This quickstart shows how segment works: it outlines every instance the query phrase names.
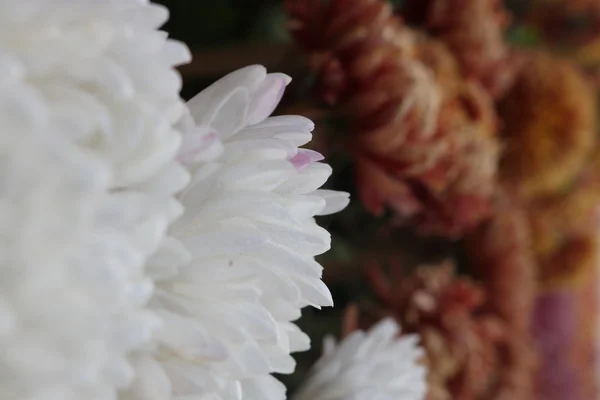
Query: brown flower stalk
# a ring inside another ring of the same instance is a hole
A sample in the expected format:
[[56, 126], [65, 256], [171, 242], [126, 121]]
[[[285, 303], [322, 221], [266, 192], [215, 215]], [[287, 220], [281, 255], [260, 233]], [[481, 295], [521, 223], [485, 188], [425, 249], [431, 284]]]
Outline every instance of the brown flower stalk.
[[509, 340], [503, 357], [504, 369], [500, 372], [497, 399], [529, 400], [533, 396], [536, 353], [534, 351], [531, 323], [537, 287], [537, 267], [532, 250], [527, 221], [527, 215], [520, 200], [513, 197], [508, 190], [501, 190], [497, 195], [494, 207], [494, 216], [471, 235], [467, 237], [466, 248], [473, 274], [482, 281], [487, 296], [486, 309], [499, 317], [505, 322]]
[[317, 74], [317, 89], [324, 101], [343, 108], [351, 124], [352, 134], [347, 143], [349, 149], [354, 154], [358, 188], [362, 201], [371, 212], [379, 214], [389, 207], [403, 218], [412, 218], [424, 232], [454, 236], [458, 236], [478, 223], [488, 212], [489, 198], [495, 185], [497, 146], [495, 139], [495, 116], [491, 102], [487, 95], [477, 84], [463, 80], [454, 59], [445, 47], [406, 27], [393, 13], [389, 4], [381, 0], [291, 0], [286, 3], [291, 16], [290, 30], [307, 54], [311, 67]]

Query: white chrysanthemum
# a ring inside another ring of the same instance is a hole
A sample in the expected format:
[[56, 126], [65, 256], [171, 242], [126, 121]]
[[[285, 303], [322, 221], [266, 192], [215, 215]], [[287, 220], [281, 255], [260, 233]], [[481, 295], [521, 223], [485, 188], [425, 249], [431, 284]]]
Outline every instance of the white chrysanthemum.
[[188, 103], [191, 116], [186, 122], [181, 157], [190, 167], [193, 181], [180, 196], [186, 213], [174, 226], [172, 234], [184, 243], [192, 256], [192, 262], [178, 269], [164, 269], [151, 304], [165, 322], [165, 327], [159, 334], [155, 352], [138, 365], [141, 374], [136, 386], [137, 399], [168, 399], [277, 400], [285, 398], [285, 388], [270, 373], [292, 373], [295, 367], [291, 352], [309, 349], [309, 338], [291, 322], [299, 317], [301, 308], [309, 305], [317, 307], [332, 305], [331, 295], [321, 279], [322, 268], [313, 258], [329, 249], [330, 237], [327, 231], [317, 225], [313, 217], [338, 211], [348, 204], [348, 194], [318, 189], [331, 174], [331, 167], [317, 162], [322, 158], [318, 153], [297, 148], [311, 140], [312, 122], [300, 116], [268, 117], [277, 105], [290, 78], [281, 74], [267, 74], [262, 66], [251, 66], [230, 74], [201, 93]]
[[399, 327], [393, 320], [387, 319], [380, 322], [367, 332], [358, 331], [351, 334], [337, 345], [332, 337], [325, 338], [323, 357], [315, 364], [306, 381], [293, 396], [292, 400], [423, 400], [426, 395], [426, 368], [419, 363], [424, 354], [421, 348], [417, 347], [418, 338], [414, 336], [404, 336], [398, 337]]
[[75, 399], [77, 394], [93, 399], [110, 399], [109, 394], [97, 375], [112, 372], [103, 368], [107, 359], [123, 357], [109, 346], [110, 328], [104, 326], [114, 311], [113, 303], [93, 304], [113, 294], [94, 287], [96, 279], [102, 279], [103, 275], [85, 252], [94, 250], [98, 238], [94, 226], [96, 214], [102, 203], [108, 175], [102, 164], [80, 154], [47, 126], [43, 111], [34, 107], [32, 99], [18, 93], [11, 97], [4, 93], [0, 98], [0, 248], [0, 394], [0, 398], [10, 400], [49, 399]]
[[143, 308], [152, 293], [153, 282], [145, 276], [144, 266], [150, 256], [157, 253], [149, 267], [153, 270], [185, 260], [187, 252], [173, 239], [163, 239], [169, 223], [182, 213], [182, 207], [172, 196], [189, 182], [188, 172], [174, 161], [181, 142], [180, 133], [172, 127], [184, 108], [178, 94], [182, 82], [173, 67], [189, 58], [187, 47], [167, 39], [165, 34], [156, 30], [167, 18], [166, 9], [141, 0], [48, 0], [16, 1], [0, 0], [0, 121], [2, 164], [2, 253], [0, 268], [0, 398], [8, 400], [116, 399], [117, 389], [128, 386], [134, 374], [125, 356], [150, 338], [160, 321]]

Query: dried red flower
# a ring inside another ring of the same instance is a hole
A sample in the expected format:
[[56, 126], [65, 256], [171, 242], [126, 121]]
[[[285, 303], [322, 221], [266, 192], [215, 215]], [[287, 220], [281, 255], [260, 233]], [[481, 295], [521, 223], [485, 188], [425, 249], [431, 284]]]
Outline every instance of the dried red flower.
[[500, 318], [484, 311], [483, 307], [485, 299], [482, 289], [476, 284], [468, 279], [455, 277], [452, 264], [446, 263], [440, 266], [420, 267], [413, 275], [405, 276], [395, 268], [391, 281], [384, 276], [380, 268], [374, 267], [369, 269], [369, 279], [376, 295], [382, 304], [384, 310], [394, 316], [406, 332], [419, 333], [427, 355], [426, 360], [429, 372], [428, 379], [428, 400], [450, 400], [491, 399], [490, 395], [495, 391], [497, 377], [501, 369], [501, 358], [507, 341], [505, 325]]
[[476, 83], [463, 81], [452, 56], [445, 47], [406, 27], [393, 13], [390, 4], [380, 0], [297, 0], [286, 2], [292, 18], [290, 28], [293, 35], [307, 53], [312, 67], [318, 78], [317, 88], [322, 98], [329, 103], [342, 106], [351, 122], [352, 134], [347, 143], [355, 158], [359, 193], [366, 207], [375, 214], [380, 214], [387, 206], [403, 218], [412, 219], [423, 232], [456, 237], [475, 226], [489, 211], [489, 200], [495, 185], [498, 148], [495, 138], [496, 122], [491, 100]]
[[[596, 341], [594, 335], [596, 324], [596, 288], [589, 285], [593, 279], [599, 253], [597, 237], [597, 210], [600, 191], [596, 165], [592, 164], [579, 178], [572, 191], [527, 202], [518, 199], [507, 190], [498, 196], [494, 217], [466, 239], [466, 246], [475, 276], [481, 279], [488, 297], [487, 308], [504, 319], [510, 339], [505, 360], [506, 372], [501, 378], [508, 399], [517, 398], [529, 399], [533, 390], [543, 399], [590, 398], [595, 389], [594, 375], [589, 372], [593, 361], [590, 355]], [[539, 351], [533, 354], [534, 342]], [[535, 356], [539, 356], [539, 363], [535, 362]]]
[[532, 398], [536, 365], [536, 354], [534, 350], [531, 324], [537, 287], [537, 267], [531, 246], [527, 216], [521, 201], [505, 190], [498, 192], [494, 206], [494, 216], [466, 239], [466, 248], [473, 274], [480, 279], [487, 295], [486, 310], [502, 318], [506, 325], [508, 340], [503, 357], [503, 368], [499, 376], [498, 391], [495, 398], [502, 399], [519, 399], [528, 400]]
[[474, 79], [483, 85], [494, 98], [500, 98], [511, 85], [515, 74], [519, 67], [519, 58], [504, 40], [504, 34], [509, 22], [509, 17], [500, 0], [409, 0], [406, 9], [413, 21], [419, 24], [434, 36], [447, 44], [458, 60], [462, 71], [468, 77]]

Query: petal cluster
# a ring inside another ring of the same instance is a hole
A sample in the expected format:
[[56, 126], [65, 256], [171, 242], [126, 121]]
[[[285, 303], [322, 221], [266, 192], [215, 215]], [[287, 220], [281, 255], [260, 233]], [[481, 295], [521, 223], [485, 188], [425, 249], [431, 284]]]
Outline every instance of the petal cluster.
[[185, 250], [173, 239], [165, 238], [167, 227], [183, 210], [173, 195], [188, 183], [189, 173], [175, 160], [182, 138], [174, 126], [185, 106], [178, 95], [182, 80], [172, 67], [189, 59], [189, 51], [181, 44], [167, 40], [166, 34], [157, 30], [168, 16], [166, 9], [141, 0], [109, 0], [100, 2], [87, 0], [40, 0], [23, 2], [0, 1], [0, 142], [2, 222], [0, 274], [0, 398], [10, 400], [91, 399], [116, 400], [118, 390], [129, 385], [135, 375], [128, 354], [150, 339], [161, 320], [144, 308], [154, 289], [145, 269], [157, 269], [166, 258], [170, 266], [186, 259]]
[[335, 212], [345, 207], [348, 201], [348, 194], [319, 189], [331, 174], [331, 167], [317, 161], [322, 158], [318, 153], [297, 148], [311, 140], [312, 121], [296, 116], [268, 117], [277, 105], [290, 78], [281, 74], [267, 74], [262, 66], [251, 66], [232, 73], [209, 87], [188, 103], [190, 114], [182, 123], [184, 135], [180, 156], [190, 170], [193, 179], [179, 197], [185, 208], [184, 216], [173, 227], [171, 234], [185, 246], [192, 260], [181, 267], [163, 271], [158, 280], [151, 306], [166, 322], [157, 339], [153, 354], [142, 366], [149, 373], [141, 376], [137, 391], [153, 399], [181, 398], [265, 400], [285, 399], [285, 388], [270, 373], [292, 373], [295, 367], [291, 353], [309, 348], [309, 338], [293, 323], [304, 306], [332, 306], [331, 295], [321, 279], [322, 268], [313, 258], [329, 249], [330, 237], [327, 231], [316, 224], [314, 216]]
[[384, 319], [367, 332], [357, 331], [349, 335], [337, 345], [332, 337], [325, 338], [323, 356], [313, 368], [307, 380], [292, 398], [294, 400], [354, 400], [375, 399], [379, 400], [396, 399], [425, 399], [426, 391], [426, 368], [419, 364], [425, 353], [417, 346], [418, 336], [398, 336], [400, 327], [391, 319]]
[[[113, 320], [113, 314], [120, 311], [125, 298], [124, 285], [107, 271], [102, 271], [102, 250], [115, 247], [114, 236], [96, 226], [98, 215], [105, 211], [120, 211], [114, 207], [103, 208], [108, 172], [103, 164], [80, 153], [55, 132], [48, 130], [48, 114], [43, 112], [42, 104], [37, 110], [23, 97], [4, 95], [0, 97], [1, 136], [0, 141], [0, 164], [2, 187], [0, 194], [0, 246], [3, 250], [0, 265], [0, 396], [6, 400], [35, 399], [114, 399], [116, 387], [127, 380], [130, 374], [123, 362], [123, 342], [116, 337], [130, 327]], [[136, 257], [136, 253], [125, 251], [123, 256]], [[137, 318], [141, 330], [147, 325]]]

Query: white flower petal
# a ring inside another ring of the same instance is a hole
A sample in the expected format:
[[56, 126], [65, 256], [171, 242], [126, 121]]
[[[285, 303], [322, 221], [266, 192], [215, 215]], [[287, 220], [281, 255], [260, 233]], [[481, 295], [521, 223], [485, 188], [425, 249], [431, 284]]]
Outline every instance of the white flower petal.
[[[219, 128], [211, 123], [217, 118], [219, 113], [223, 112], [230, 116], [234, 117], [237, 122], [234, 126], [240, 126], [245, 123], [246, 111], [241, 115], [233, 115], [232, 110], [237, 109], [237, 105], [231, 110], [222, 108], [229, 98], [234, 95], [239, 97], [241, 92], [247, 96], [246, 102], [249, 103], [249, 94], [257, 88], [266, 77], [266, 71], [264, 67], [260, 66], [249, 66], [231, 73], [215, 83], [197, 95], [188, 102], [188, 106], [191, 114], [195, 121], [199, 125], [211, 125], [217, 129]], [[223, 134], [235, 134], [237, 131], [230, 131], [218, 130]]]
[[326, 205], [325, 208], [318, 212], [316, 215], [327, 215], [331, 214], [336, 213], [342, 210], [348, 205], [350, 201], [349, 194], [345, 192], [334, 191], [330, 190], [318, 189], [313, 194], [318, 196], [325, 200]]
[[141, 398], [149, 400], [171, 400], [171, 382], [164, 370], [160, 365], [153, 357], [145, 356], [140, 356], [133, 359], [133, 365], [137, 372], [137, 374], [129, 394], [135, 398]]
[[285, 386], [272, 376], [267, 375], [259, 378], [244, 380], [242, 383], [242, 388], [244, 395], [244, 399], [249, 400], [284, 400], [286, 390]]
[[247, 125], [252, 125], [261, 122], [272, 114], [282, 97], [286, 86], [291, 82], [291, 78], [284, 74], [274, 73], [276, 74], [268, 74], [258, 88], [254, 92], [252, 96], [246, 122]]
[[217, 157], [222, 151], [222, 147], [217, 130], [207, 126], [206, 127], [200, 126], [186, 132], [186, 133], [183, 137], [183, 141], [179, 150], [178, 159], [185, 164], [194, 164], [200, 162], [207, 162]]
[[[160, 267], [155, 274], [157, 289], [150, 306], [166, 319], [157, 348], [161, 364], [170, 378], [174, 399], [187, 400], [284, 400], [285, 389], [270, 373], [292, 373], [296, 366], [290, 352], [308, 349], [311, 340], [290, 322], [299, 318], [301, 308], [310, 305], [318, 308], [333, 305], [331, 294], [321, 279], [322, 268], [313, 257], [330, 249], [330, 234], [315, 223], [315, 214], [342, 209], [348, 197], [334, 192], [315, 192], [331, 175], [331, 167], [315, 162], [323, 158], [320, 154], [297, 148], [310, 140], [313, 123], [302, 117], [268, 117], [278, 103], [290, 77], [280, 74], [267, 74], [263, 66], [251, 66], [230, 74], [195, 97], [188, 104], [190, 117], [185, 112], [178, 125], [185, 130], [180, 156], [192, 171], [192, 180], [178, 197], [186, 209], [183, 218], [174, 224], [170, 233], [181, 242], [191, 257], [190, 262], [176, 268]], [[196, 157], [206, 152], [208, 136], [212, 142], [218, 132], [223, 152], [217, 157]], [[201, 350], [214, 341], [227, 350], [219, 360]]]
[[369, 398], [370, 399], [426, 399], [426, 371], [424, 366], [420, 364], [423, 352], [417, 345], [415, 338], [410, 336], [398, 336], [399, 328], [394, 320], [384, 319], [367, 332], [356, 331], [336, 345], [333, 338], [325, 338], [323, 355], [310, 372], [307, 380], [292, 397], [293, 400], [340, 400]]
[[[0, 233], [0, 347], [4, 350], [0, 356], [0, 397], [7, 400], [115, 400], [134, 378], [131, 354], [145, 346], [162, 323], [146, 306], [153, 293], [154, 283], [145, 273], [145, 262], [160, 248], [171, 249], [154, 259], [172, 267], [185, 259], [172, 238], [163, 246], [168, 225], [184, 211], [173, 195], [189, 183], [189, 173], [173, 160], [182, 140], [174, 126], [185, 106], [180, 98], [181, 77], [172, 67], [188, 60], [189, 52], [181, 43], [174, 43], [156, 29], [168, 18], [167, 8], [136, 0], [37, 0], [21, 2], [0, 2], [0, 70], [0, 181], [0, 225], [10, 234]], [[164, 380], [152, 397], [170, 392], [169, 382]]]
[[278, 193], [289, 195], [312, 193], [323, 185], [327, 180], [332, 172], [331, 166], [321, 163], [314, 163], [300, 170], [285, 183], [277, 188]]

